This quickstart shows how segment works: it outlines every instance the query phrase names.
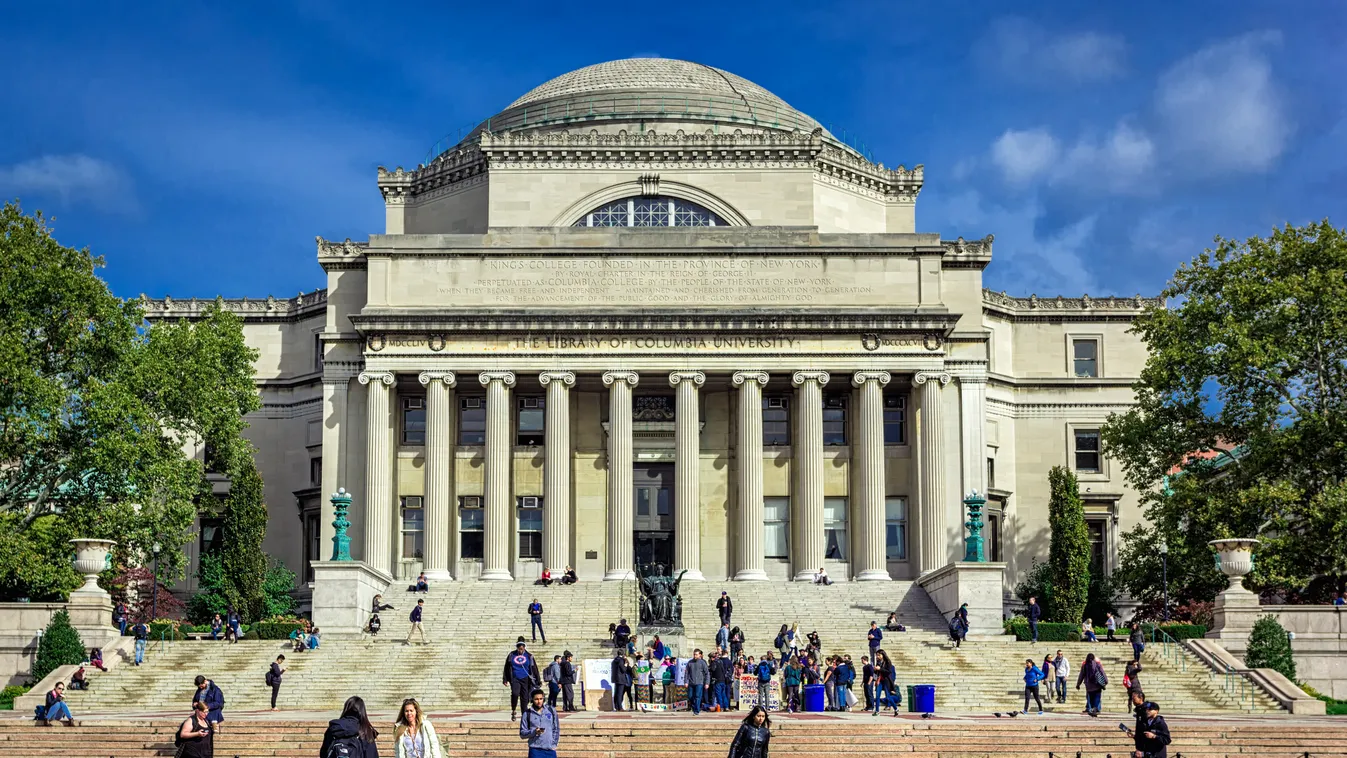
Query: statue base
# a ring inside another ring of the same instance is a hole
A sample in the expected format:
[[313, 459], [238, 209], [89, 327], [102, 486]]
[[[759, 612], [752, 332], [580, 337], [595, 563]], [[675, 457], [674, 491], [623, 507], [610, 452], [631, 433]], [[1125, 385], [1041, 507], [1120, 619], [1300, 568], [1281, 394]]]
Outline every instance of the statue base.
[[638, 653], [643, 655], [646, 648], [656, 636], [671, 650], [671, 654], [677, 657], [690, 658], [692, 653], [684, 626], [680, 624], [665, 623], [667, 624], [638, 625], [635, 630]]

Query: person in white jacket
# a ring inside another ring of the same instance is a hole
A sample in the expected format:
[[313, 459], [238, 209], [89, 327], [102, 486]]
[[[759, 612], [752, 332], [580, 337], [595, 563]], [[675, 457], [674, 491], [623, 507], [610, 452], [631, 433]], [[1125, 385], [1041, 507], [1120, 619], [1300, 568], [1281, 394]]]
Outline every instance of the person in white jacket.
[[425, 717], [416, 699], [409, 698], [404, 700], [397, 719], [394, 739], [396, 758], [444, 758], [444, 754], [433, 725]]
[[1067, 690], [1066, 685], [1067, 680], [1071, 671], [1069, 660], [1064, 655], [1062, 651], [1058, 650], [1053, 662], [1054, 663], [1056, 682], [1056, 698], [1058, 703], [1065, 703]]

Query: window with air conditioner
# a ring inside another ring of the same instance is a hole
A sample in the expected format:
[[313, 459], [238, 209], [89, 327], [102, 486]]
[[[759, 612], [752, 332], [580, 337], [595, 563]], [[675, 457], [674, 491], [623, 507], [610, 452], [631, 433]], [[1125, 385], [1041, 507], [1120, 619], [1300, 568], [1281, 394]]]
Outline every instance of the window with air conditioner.
[[789, 398], [781, 396], [769, 396], [762, 399], [763, 410], [762, 425], [762, 444], [766, 447], [790, 445]]
[[485, 399], [481, 397], [465, 397], [460, 399], [459, 428], [459, 445], [466, 446], [475, 446], [484, 445], [485, 441], [486, 417]]
[[[518, 558], [523, 559], [540, 560], [542, 556], [542, 543], [543, 537], [544, 515], [540, 507], [541, 498], [532, 497], [530, 498], [520, 498], [521, 506], [518, 510]], [[535, 504], [531, 506], [523, 503], [531, 499]]]
[[424, 556], [424, 517], [423, 498], [419, 496], [408, 496], [401, 499], [402, 558], [407, 559], [421, 560]]
[[847, 444], [847, 396], [838, 394], [824, 396], [822, 416], [823, 424], [823, 445], [828, 446], [842, 446]]
[[481, 496], [465, 496], [460, 498], [460, 558], [466, 560], [482, 560], [484, 553], [484, 515]]
[[544, 444], [545, 438], [545, 398], [537, 396], [518, 397], [517, 436], [516, 444], [520, 446], [535, 446]]
[[406, 445], [424, 445], [426, 430], [426, 413], [425, 398], [420, 396], [413, 396], [401, 398], [402, 420], [402, 427], [401, 444]]

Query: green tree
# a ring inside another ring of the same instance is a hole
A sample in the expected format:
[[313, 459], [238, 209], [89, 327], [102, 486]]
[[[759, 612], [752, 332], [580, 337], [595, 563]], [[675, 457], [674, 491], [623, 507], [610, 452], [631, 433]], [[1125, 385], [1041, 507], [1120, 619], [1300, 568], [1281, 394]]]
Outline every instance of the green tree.
[[250, 451], [240, 451], [234, 458], [230, 471], [230, 492], [225, 502], [223, 514], [221, 562], [225, 582], [224, 593], [228, 601], [236, 607], [246, 620], [255, 621], [266, 616], [266, 598], [263, 587], [268, 567], [268, 559], [262, 548], [267, 522], [267, 512], [263, 497], [263, 485]]
[[1275, 616], [1268, 615], [1259, 618], [1252, 629], [1245, 658], [1245, 664], [1250, 668], [1270, 668], [1277, 671], [1292, 681], [1296, 681], [1296, 671], [1291, 644], [1286, 631], [1280, 624]]
[[293, 595], [296, 574], [277, 561], [273, 561], [272, 565], [268, 568], [263, 586], [263, 593], [265, 604], [263, 618], [293, 615], [296, 606]]
[[1049, 515], [1051, 538], [1048, 564], [1053, 587], [1053, 601], [1049, 620], [1070, 623], [1080, 622], [1089, 597], [1090, 579], [1090, 542], [1077, 480], [1073, 472], [1063, 466], [1054, 466], [1049, 473], [1050, 490]]
[[1127, 534], [1121, 583], [1133, 596], [1152, 603], [1160, 596], [1158, 556], [1149, 548], [1162, 536], [1170, 546], [1171, 595], [1209, 601], [1224, 583], [1214, 574], [1208, 540], [1224, 537], [1258, 537], [1262, 542], [1250, 583], [1256, 588], [1294, 592], [1318, 575], [1342, 575], [1347, 568], [1347, 284], [1347, 233], [1324, 221], [1239, 241], [1217, 238], [1213, 247], [1179, 268], [1163, 294], [1178, 305], [1147, 310], [1133, 325], [1151, 353], [1136, 385], [1137, 406], [1113, 418], [1103, 428], [1104, 445], [1142, 496], [1149, 527]]
[[37, 654], [32, 670], [33, 681], [40, 681], [60, 666], [80, 664], [85, 660], [85, 649], [79, 633], [71, 626], [68, 613], [61, 609], [52, 616], [39, 643]]
[[210, 622], [217, 613], [224, 618], [230, 602], [225, 593], [226, 582], [225, 575], [219, 556], [213, 553], [207, 553], [200, 556], [197, 573], [197, 591], [186, 603], [186, 613], [188, 620], [195, 624], [205, 624]]
[[239, 318], [215, 306], [197, 320], [145, 325], [140, 301], [116, 298], [95, 272], [104, 262], [89, 252], [59, 245], [40, 213], [26, 216], [16, 202], [0, 207], [0, 462], [0, 581], [0, 599], [25, 596], [34, 599], [59, 599], [80, 583], [69, 566], [67, 540], [76, 536], [118, 540], [116, 561], [123, 566], [144, 563], [154, 542], [162, 543], [161, 573], [179, 576], [197, 499], [210, 493], [202, 466], [185, 452], [183, 441], [206, 441], [236, 447], [245, 424], [244, 415], [260, 406], [252, 375], [256, 353], [245, 345]]

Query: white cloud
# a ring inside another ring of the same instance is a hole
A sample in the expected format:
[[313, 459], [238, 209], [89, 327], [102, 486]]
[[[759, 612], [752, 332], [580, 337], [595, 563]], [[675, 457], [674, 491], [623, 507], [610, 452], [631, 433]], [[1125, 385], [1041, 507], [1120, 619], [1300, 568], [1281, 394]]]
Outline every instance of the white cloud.
[[1123, 74], [1126, 45], [1121, 37], [1089, 31], [1080, 31], [1055, 34], [1025, 19], [1012, 17], [995, 20], [987, 33], [975, 47], [975, 56], [994, 73], [1025, 83], [1045, 85], [1086, 83], [1110, 79]]
[[8, 166], [0, 166], [0, 195], [35, 196], [40, 198], [57, 197], [63, 205], [83, 201], [108, 210], [129, 210], [135, 207], [130, 178], [114, 165], [106, 161], [81, 154], [45, 155]]
[[991, 150], [992, 161], [1001, 171], [1006, 181], [1015, 184], [1025, 184], [1036, 180], [1050, 172], [1060, 153], [1059, 141], [1043, 127], [1029, 130], [1007, 130], [993, 144]]
[[1009, 184], [1022, 185], [1043, 181], [1050, 185], [1065, 185], [1085, 189], [1125, 192], [1142, 190], [1135, 180], [1154, 166], [1156, 147], [1147, 134], [1125, 122], [1120, 122], [1102, 141], [1086, 136], [1066, 146], [1047, 129], [1042, 127], [1028, 130], [1007, 130], [991, 146], [991, 158]]
[[1282, 93], [1274, 79], [1266, 48], [1280, 43], [1280, 33], [1268, 32], [1247, 35], [1208, 46], [1175, 64], [1159, 78], [1155, 99], [1156, 114], [1164, 130], [1166, 149], [1187, 167], [1211, 174], [1265, 171], [1270, 168], [1285, 148], [1294, 129]]

